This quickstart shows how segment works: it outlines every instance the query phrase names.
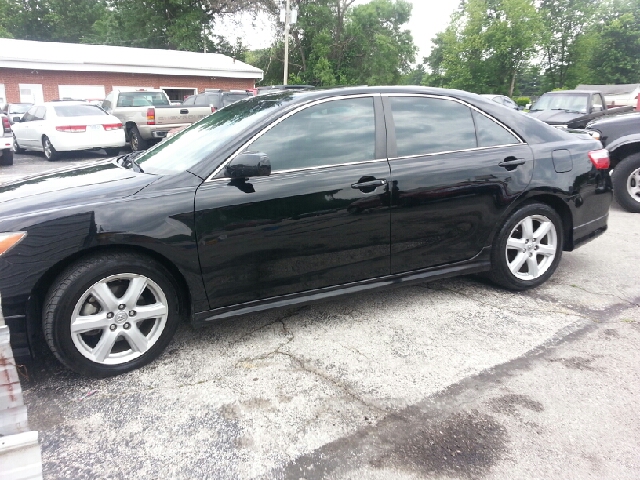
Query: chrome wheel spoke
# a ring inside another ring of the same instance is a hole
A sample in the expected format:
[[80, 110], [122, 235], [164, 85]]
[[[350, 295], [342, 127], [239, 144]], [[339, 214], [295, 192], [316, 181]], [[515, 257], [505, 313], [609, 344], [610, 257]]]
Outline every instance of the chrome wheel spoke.
[[539, 247], [536, 253], [539, 254], [546, 256], [554, 256], [556, 252], [556, 248], [548, 245], [539, 245]]
[[519, 251], [523, 251], [525, 247], [525, 242], [523, 239], [515, 238], [509, 238], [507, 241], [507, 248], [509, 248], [514, 249]]
[[93, 354], [95, 361], [99, 362], [103, 362], [109, 356], [118, 337], [118, 334], [109, 330], [105, 330], [97, 344], [93, 350]]
[[627, 183], [627, 191], [630, 196], [636, 201], [640, 202], [640, 169], [637, 169], [628, 176]]
[[143, 277], [135, 277], [130, 280], [129, 285], [124, 295], [117, 301], [120, 303], [126, 305], [130, 309], [134, 309], [136, 306], [138, 300], [147, 286], [147, 279]]
[[93, 286], [90, 292], [99, 302], [106, 311], [114, 311], [117, 309], [119, 301], [115, 296], [109, 287], [106, 282], [99, 282]]
[[523, 233], [522, 237], [529, 240], [533, 238], [533, 220], [531, 217], [527, 217], [523, 220], [522, 225]]
[[106, 329], [111, 322], [107, 317], [105, 312], [101, 312], [101, 313], [93, 315], [78, 316], [74, 318], [71, 324], [71, 330], [72, 334], [78, 334], [94, 330]]
[[139, 353], [145, 353], [148, 349], [148, 343], [147, 339], [143, 333], [134, 325], [128, 330], [124, 330], [121, 332], [122, 336], [127, 341], [131, 348], [133, 350]]
[[528, 257], [527, 253], [521, 252], [516, 257], [509, 265], [510, 270], [515, 274], [520, 271], [520, 270], [527, 259]]
[[157, 318], [167, 314], [168, 310], [164, 304], [160, 303], [155, 304], [142, 306], [137, 306], [135, 309], [136, 313], [135, 320], [136, 322], [152, 318]]
[[538, 241], [544, 237], [549, 232], [553, 225], [550, 221], [549, 221], [542, 223], [534, 233], [533, 236]]
[[539, 274], [539, 266], [537, 261], [535, 257], [531, 256], [526, 258], [526, 261], [529, 275], [532, 275], [535, 279]]

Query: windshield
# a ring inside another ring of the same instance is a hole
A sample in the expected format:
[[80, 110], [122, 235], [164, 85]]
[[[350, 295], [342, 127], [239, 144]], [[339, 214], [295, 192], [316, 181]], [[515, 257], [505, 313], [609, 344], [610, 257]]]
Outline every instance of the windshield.
[[92, 105], [69, 105], [65, 106], [55, 106], [54, 109], [55, 112], [58, 117], [75, 117], [86, 116], [103, 115], [107, 115], [102, 109], [96, 106]]
[[236, 103], [206, 117], [171, 138], [156, 145], [140, 156], [135, 159], [146, 173], [169, 174], [181, 172], [187, 170], [212, 154], [216, 149], [279, 108], [292, 97], [292, 93], [277, 96], [263, 97], [254, 97], [244, 102]]
[[120, 93], [117, 102], [117, 107], [138, 107], [165, 106], [169, 106], [170, 104], [168, 99], [164, 93], [160, 92], [127, 92], [125, 93]]
[[32, 105], [33, 104], [10, 104], [8, 108], [8, 113], [13, 114], [23, 114], [27, 112]]
[[570, 112], [587, 114], [588, 94], [545, 94], [533, 105], [530, 111], [543, 110], [564, 110]]

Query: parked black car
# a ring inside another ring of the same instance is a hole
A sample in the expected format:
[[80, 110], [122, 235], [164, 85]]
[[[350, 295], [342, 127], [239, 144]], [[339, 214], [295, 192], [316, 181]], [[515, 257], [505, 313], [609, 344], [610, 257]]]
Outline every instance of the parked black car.
[[590, 123], [587, 128], [596, 138], [600, 139], [605, 148], [610, 152], [611, 166], [614, 170], [612, 177], [614, 189], [614, 193], [619, 204], [629, 212], [640, 213], [640, 112], [605, 118]]
[[224, 108], [147, 151], [49, 173], [0, 186], [0, 290], [5, 318], [10, 325], [16, 352], [26, 353], [26, 341], [34, 341], [41, 324], [47, 344], [63, 364], [82, 374], [104, 376], [125, 372], [151, 361], [166, 347], [181, 318], [200, 325], [247, 313], [331, 298], [340, 295], [484, 271], [498, 284], [515, 291], [535, 287], [550, 278], [565, 252], [605, 232], [612, 195], [607, 152], [589, 135], [570, 135], [471, 93], [418, 87], [359, 87], [257, 96]]

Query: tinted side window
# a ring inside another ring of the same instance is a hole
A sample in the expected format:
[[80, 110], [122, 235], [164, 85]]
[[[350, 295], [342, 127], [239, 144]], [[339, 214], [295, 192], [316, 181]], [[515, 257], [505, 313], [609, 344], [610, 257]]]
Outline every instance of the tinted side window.
[[33, 121], [35, 117], [35, 112], [36, 114], [37, 107], [33, 106], [34, 107], [31, 107], [23, 117], [22, 122]]
[[462, 150], [477, 147], [475, 131], [470, 108], [453, 101], [444, 99], [409, 97], [390, 97], [396, 133], [397, 148], [399, 157]]
[[487, 117], [477, 112], [473, 111], [473, 115], [476, 125], [478, 142], [478, 146], [482, 147], [486, 147], [519, 143], [518, 139], [508, 131]]
[[370, 160], [375, 159], [375, 128], [373, 98], [363, 98], [329, 101], [303, 110], [279, 123], [249, 146], [246, 150], [266, 153], [270, 160], [273, 171], [332, 165]]
[[194, 105], [195, 103], [195, 96], [190, 96], [184, 100], [183, 105], [187, 106], [190, 105]]

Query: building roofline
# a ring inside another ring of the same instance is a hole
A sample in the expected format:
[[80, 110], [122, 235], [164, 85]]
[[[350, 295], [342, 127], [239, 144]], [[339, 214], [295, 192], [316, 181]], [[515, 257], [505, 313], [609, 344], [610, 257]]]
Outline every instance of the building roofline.
[[11, 68], [35, 70], [128, 73], [177, 76], [192, 76], [226, 78], [238, 78], [260, 80], [264, 77], [262, 70], [222, 54], [190, 52], [171, 50], [148, 49], [102, 45], [75, 44], [7, 39], [0, 39], [0, 68]]

